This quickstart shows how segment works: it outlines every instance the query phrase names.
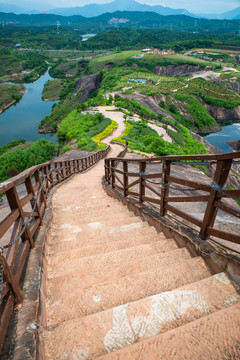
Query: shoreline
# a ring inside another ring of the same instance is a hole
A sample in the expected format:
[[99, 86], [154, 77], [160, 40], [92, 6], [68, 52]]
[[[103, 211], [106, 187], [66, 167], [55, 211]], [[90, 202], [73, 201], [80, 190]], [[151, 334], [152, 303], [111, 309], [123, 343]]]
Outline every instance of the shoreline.
[[17, 100], [13, 100], [2, 108], [1, 110], [0, 108], [0, 114], [1, 114], [6, 110], [9, 108], [18, 101], [21, 101], [23, 96], [24, 96], [27, 90], [26, 87], [24, 91], [22, 91], [18, 92], [22, 95], [21, 99]]

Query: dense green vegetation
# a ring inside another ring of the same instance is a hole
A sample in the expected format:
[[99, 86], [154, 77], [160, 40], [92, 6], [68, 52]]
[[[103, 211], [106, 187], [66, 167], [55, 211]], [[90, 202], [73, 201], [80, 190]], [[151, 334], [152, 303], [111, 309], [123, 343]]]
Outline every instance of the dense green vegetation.
[[24, 94], [25, 88], [24, 86], [19, 84], [15, 85], [5, 84], [0, 84], [0, 111], [4, 109], [5, 107], [13, 102], [20, 100]]
[[189, 132], [184, 126], [178, 125], [178, 132], [171, 131], [171, 135], [175, 136], [174, 143], [166, 142], [158, 135], [156, 131], [151, 128], [147, 125], [146, 121], [128, 121], [125, 123], [129, 124], [126, 129], [125, 132], [121, 138], [114, 138], [115, 141], [123, 142], [124, 140], [129, 142], [129, 148], [132, 149], [137, 150], [148, 153], [153, 153], [158, 156], [165, 155], [172, 155], [176, 154], [180, 155], [187, 154], [202, 154], [206, 153], [206, 149], [204, 145], [200, 143], [193, 139]]
[[77, 111], [79, 110], [74, 110], [67, 116], [62, 120], [61, 124], [57, 133], [60, 143], [68, 142], [71, 140], [77, 140], [78, 148], [90, 151], [98, 150], [98, 143], [91, 139], [98, 134], [103, 132], [112, 122], [111, 120], [106, 118], [100, 113], [94, 114], [82, 114]]
[[81, 45], [81, 39], [78, 32], [73, 30], [61, 27], [58, 30], [56, 26], [50, 26], [46, 28], [41, 28], [37, 29], [31, 28], [18, 28], [5, 26], [3, 30], [1, 27], [0, 31], [1, 45], [4, 46], [12, 46], [14, 49], [16, 44], [20, 44], [21, 48], [44, 49], [78, 49]]
[[19, 146], [17, 145], [23, 144], [27, 141], [23, 139], [19, 139], [21, 140], [15, 140], [5, 145], [1, 146], [0, 147], [0, 155], [1, 155], [6, 152], [13, 148], [14, 147]]
[[96, 143], [99, 150], [102, 149], [106, 148], [106, 144], [104, 144], [101, 140], [112, 134], [112, 133], [118, 126], [117, 122], [115, 121], [111, 121], [111, 124], [106, 127], [102, 132], [98, 134], [93, 137], [92, 136], [92, 140]]
[[40, 76], [47, 70], [48, 66], [47, 61], [46, 63], [47, 58], [38, 52], [34, 51], [22, 51], [14, 50], [10, 48], [6, 48], [0, 47], [0, 76], [2, 80], [9, 81], [7, 80], [15, 81], [19, 81], [30, 82], [36, 80]]
[[59, 59], [55, 65], [51, 67], [49, 71], [50, 75], [55, 78], [61, 78], [74, 77], [86, 75], [90, 73], [89, 66], [88, 67], [89, 61], [82, 60], [78, 60], [74, 61], [74, 60], [70, 61]]
[[235, 107], [240, 105], [240, 99], [239, 101], [218, 99], [214, 97], [210, 97], [202, 96], [203, 101], [208, 104], [219, 107], [223, 107], [229, 109], [234, 109]]
[[197, 128], [201, 128], [211, 126], [215, 124], [216, 123], [215, 119], [211, 116], [207, 110], [197, 99], [192, 96], [184, 94], [178, 94], [174, 97], [178, 100], [182, 101], [185, 107], [193, 117], [194, 119], [195, 124]]
[[40, 139], [32, 144], [32, 145], [24, 149], [17, 149], [10, 151], [5, 152], [0, 155], [0, 182], [7, 180], [8, 178], [18, 174], [19, 173], [30, 167], [38, 164], [43, 163], [49, 160], [54, 156], [55, 152], [55, 144], [51, 143], [44, 139]]

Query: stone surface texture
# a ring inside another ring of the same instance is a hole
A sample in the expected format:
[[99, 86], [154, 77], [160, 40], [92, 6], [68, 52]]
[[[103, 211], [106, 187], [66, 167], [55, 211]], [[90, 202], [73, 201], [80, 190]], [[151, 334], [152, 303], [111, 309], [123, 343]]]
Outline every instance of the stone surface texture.
[[[186, 248], [178, 248], [173, 239], [168, 239], [137, 217], [115, 199], [108, 197], [101, 186], [104, 166], [102, 160], [88, 172], [77, 175], [57, 189], [53, 197], [53, 217], [46, 248], [46, 287], [45, 294], [46, 316], [46, 325], [42, 330], [41, 336], [44, 342], [46, 360], [109, 359], [129, 360], [190, 359], [240, 359], [240, 297], [234, 285], [225, 273], [211, 274], [201, 257], [191, 257]], [[114, 144], [110, 156], [116, 156], [122, 148]]]

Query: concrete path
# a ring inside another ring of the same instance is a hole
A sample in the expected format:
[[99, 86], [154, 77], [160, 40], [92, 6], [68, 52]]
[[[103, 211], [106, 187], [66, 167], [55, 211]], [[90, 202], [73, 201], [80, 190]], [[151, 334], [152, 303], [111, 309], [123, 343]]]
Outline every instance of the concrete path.
[[[42, 335], [45, 347], [45, 356], [47, 360], [61, 360], [94, 359], [100, 357], [104, 359], [216, 359], [238, 359], [240, 326], [239, 307], [240, 297], [233, 285], [224, 273], [212, 276], [201, 257], [192, 258], [185, 248], [178, 248], [172, 239], [168, 239], [137, 217], [115, 199], [108, 197], [100, 185], [104, 172], [104, 161], [102, 160], [88, 172], [77, 175], [57, 189], [53, 196], [53, 218], [46, 249], [47, 271], [45, 296], [47, 323]], [[109, 156], [116, 156], [123, 147], [114, 145]], [[113, 136], [120, 136], [120, 128], [106, 140], [109, 142]]]

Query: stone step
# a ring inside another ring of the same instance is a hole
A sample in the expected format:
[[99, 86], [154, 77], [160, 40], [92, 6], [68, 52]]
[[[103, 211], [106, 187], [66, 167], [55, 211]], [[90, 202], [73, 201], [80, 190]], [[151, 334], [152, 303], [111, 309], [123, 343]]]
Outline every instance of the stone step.
[[98, 223], [100, 227], [100, 225], [104, 226], [107, 224], [111, 223], [111, 225], [126, 224], [130, 222], [137, 222], [141, 221], [140, 217], [135, 216], [133, 212], [128, 212], [118, 213], [113, 209], [111, 214], [106, 215], [102, 213], [101, 215], [92, 215], [92, 216], [87, 213], [85, 215], [79, 216], [65, 217], [64, 220], [54, 217], [51, 225], [52, 229], [58, 229], [62, 227], [62, 224], [69, 224], [73, 226], [76, 226], [90, 223], [90, 224], [94, 223]]
[[93, 269], [100, 272], [103, 266], [109, 265], [113, 266], [121, 263], [125, 261], [133, 260], [134, 259], [152, 255], [159, 253], [176, 249], [177, 247], [176, 243], [172, 240], [160, 240], [162, 241], [153, 242], [150, 244], [145, 244], [121, 250], [115, 251], [109, 253], [86, 257], [84, 258], [79, 258], [71, 260], [65, 259], [65, 261], [56, 264], [52, 266], [48, 264], [48, 277], [52, 278], [69, 274], [82, 271], [89, 271]]
[[85, 222], [81, 223], [81, 219], [79, 219], [75, 225], [73, 220], [69, 223], [63, 222], [65, 223], [57, 224], [52, 223], [51, 226], [52, 232], [53, 234], [55, 230], [62, 233], [66, 230], [81, 226], [82, 224], [82, 228], [81, 232], [85, 231], [109, 229], [118, 225], [125, 226], [123, 225], [128, 225], [132, 223], [145, 222], [140, 219], [140, 218], [133, 215], [134, 216], [128, 216], [128, 214], [123, 214], [119, 215], [119, 220], [117, 216], [109, 217], [109, 219], [103, 218], [101, 218], [101, 221], [91, 221], [91, 218], [86, 224]]
[[87, 234], [80, 231], [79, 227], [75, 227], [69, 228], [63, 234], [63, 230], [55, 230], [53, 235], [51, 230], [48, 237], [48, 246], [53, 246], [57, 249], [70, 249], [75, 247], [75, 245], [77, 249], [79, 247], [90, 246], [104, 242], [117, 241], [125, 239], [142, 237], [147, 236], [152, 237], [158, 234], [155, 229], [144, 222], [137, 222], [126, 225], [114, 226], [109, 228], [104, 231], [92, 231], [87, 233]]
[[[88, 193], [84, 195], [81, 190], [81, 194], [77, 194], [79, 193], [79, 188], [76, 195], [76, 193], [71, 194], [67, 193], [64, 195], [63, 191], [61, 197], [61, 204], [67, 204], [62, 206], [62, 209], [66, 209], [65, 208], [70, 206], [79, 207], [79, 209], [89, 207], [94, 207], [97, 209], [101, 207], [111, 207], [120, 204], [118, 200], [108, 197], [103, 193], [102, 195], [92, 196]], [[53, 201], [52, 205], [55, 212], [55, 209], [61, 209], [61, 205], [59, 205], [59, 201], [57, 198], [57, 201]]]
[[128, 261], [124, 261], [122, 264], [103, 266], [100, 271], [94, 271], [94, 269], [86, 272], [84, 271], [56, 278], [48, 279], [48, 295], [52, 295], [63, 292], [68, 293], [74, 288], [81, 286], [85, 288], [91, 286], [110, 281], [119, 279], [126, 276], [159, 268], [166, 268], [171, 265], [191, 258], [191, 257], [186, 248], [182, 248], [150, 256], [142, 257], [139, 262], [139, 258]]
[[67, 249], [78, 249], [83, 247], [92, 246], [108, 243], [121, 241], [124, 240], [129, 240], [136, 239], [136, 241], [141, 241], [138, 239], [143, 239], [151, 240], [146, 242], [156, 241], [159, 236], [159, 240], [163, 239], [162, 238], [162, 233], [157, 233], [155, 229], [146, 225], [145, 223], [141, 223], [141, 232], [138, 226], [130, 228], [126, 231], [121, 232], [119, 227], [118, 230], [120, 231], [110, 234], [99, 234], [96, 236], [90, 238], [87, 236], [80, 233], [69, 234], [69, 236], [64, 239], [60, 236], [50, 236], [47, 242], [47, 246], [50, 252], [55, 251], [64, 251]]
[[121, 204], [116, 204], [113, 206], [99, 206], [97, 209], [96, 206], [89, 207], [79, 206], [66, 206], [66, 208], [62, 208], [62, 206], [60, 209], [56, 207], [54, 210], [53, 218], [57, 218], [63, 220], [70, 218], [71, 219], [76, 216], [77, 217], [86, 215], [86, 214], [90, 216], [90, 217], [95, 216], [100, 216], [104, 214], [106, 216], [110, 215], [114, 213], [117, 214], [126, 213], [131, 213], [130, 211], [128, 212], [127, 208], [125, 207]]
[[107, 233], [111, 234], [115, 232], [122, 231], [122, 232], [127, 231], [132, 228], [136, 228], [140, 229], [145, 222], [138, 218], [126, 218], [122, 221], [115, 218], [107, 220], [100, 222], [90, 222], [86, 224], [79, 224], [75, 225], [70, 223], [64, 223], [60, 225], [51, 225], [51, 232], [52, 236], [59, 235], [62, 237], [67, 236], [71, 233], [80, 233], [84, 234], [85, 233], [91, 237], [91, 235], [96, 236], [96, 234]]
[[[208, 357], [195, 356], [196, 347], [190, 345], [202, 343], [201, 352], [206, 346], [201, 338], [210, 339], [212, 343], [218, 343], [217, 337], [224, 331], [226, 338], [221, 338], [225, 345], [225, 350], [221, 357], [213, 357], [217, 359], [225, 359], [230, 350], [227, 346], [228, 330], [235, 329], [236, 334], [233, 338], [239, 344], [240, 319], [239, 315], [240, 305], [230, 306], [240, 301], [240, 297], [224, 273], [222, 273], [174, 290], [165, 292], [146, 298], [78, 319], [65, 322], [51, 328], [45, 332], [45, 339], [47, 340], [46, 359], [61, 359], [64, 353], [65, 359], [92, 359], [111, 353], [102, 359], [144, 359], [148, 360], [157, 359], [192, 359], [188, 354], [192, 347], [191, 355], [196, 359], [213, 359], [209, 350], [205, 349], [209, 355]], [[212, 353], [219, 356], [218, 347], [211, 346]], [[68, 334], [68, 338], [63, 342], [64, 334]], [[178, 354], [177, 348], [182, 349]], [[56, 343], [56, 339], [62, 340]], [[230, 357], [234, 359], [238, 357]]]
[[[92, 246], [87, 246], [79, 248], [71, 249], [73, 250], [66, 249], [60, 252], [56, 252], [54, 248], [52, 247], [49, 248], [47, 259], [48, 260], [48, 264], [52, 265], [64, 260], [67, 258], [68, 260], [73, 259], [91, 256], [107, 253], [132, 247], [144, 244], [149, 244], [153, 242], [160, 241], [162, 240], [166, 242], [166, 240], [163, 234], [159, 234], [158, 236], [150, 237], [148, 236], [144, 237], [140, 237], [136, 239], [133, 238], [125, 240], [125, 239], [114, 242], [103, 242], [96, 244]], [[167, 240], [168, 242], [171, 240]]]
[[[235, 305], [194, 321], [178, 328], [135, 344], [124, 349], [96, 358], [99, 360], [165, 360], [202, 360], [209, 359], [214, 360], [239, 359], [239, 355], [240, 311], [240, 303]], [[85, 359], [91, 359], [86, 356]]]
[[51, 325], [77, 317], [81, 317], [134, 301], [162, 292], [171, 290], [180, 286], [200, 280], [210, 275], [202, 258], [198, 257], [177, 263], [167, 268], [159, 268], [136, 274], [90, 287], [83, 289], [81, 285], [77, 288], [73, 288], [72, 291], [65, 292], [48, 297], [46, 301], [48, 325]]

